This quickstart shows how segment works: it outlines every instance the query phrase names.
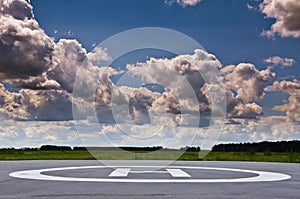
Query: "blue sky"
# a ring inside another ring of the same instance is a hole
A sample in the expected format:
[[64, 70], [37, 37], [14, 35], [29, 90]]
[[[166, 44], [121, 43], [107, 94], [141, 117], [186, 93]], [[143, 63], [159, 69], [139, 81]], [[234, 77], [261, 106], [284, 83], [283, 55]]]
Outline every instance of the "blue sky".
[[[75, 38], [83, 44], [85, 48], [92, 49], [92, 44], [97, 42], [97, 44], [111, 36], [123, 31], [134, 28], [145, 27], [161, 27], [173, 29], [186, 34], [196, 40], [205, 47], [206, 50], [215, 54], [221, 60], [224, 65], [245, 62], [251, 62], [261, 67], [265, 67], [262, 60], [270, 56], [278, 55], [286, 57], [292, 57], [298, 61], [300, 57], [299, 53], [300, 49], [299, 40], [292, 38], [283, 38], [278, 37], [274, 40], [260, 36], [261, 32], [269, 28], [275, 19], [265, 19], [263, 14], [257, 11], [247, 9], [247, 3], [258, 4], [252, 1], [224, 0], [202, 1], [199, 5], [184, 8], [175, 4], [171, 6], [164, 3], [160, 0], [148, 1], [131, 0], [127, 1], [117, 1], [103, 0], [99, 1], [89, 0], [83, 2], [79, 0], [61, 1], [57, 0], [45, 1], [31, 0], [34, 7], [34, 13], [42, 28], [44, 28], [49, 35], [56, 38], [66, 38], [65, 32], [72, 31], [73, 35], [71, 38]], [[297, 70], [292, 70], [289, 74], [299, 74]], [[54, 34], [54, 30], [60, 31], [58, 34]]]
[[[48, 34], [56, 39], [65, 38], [76, 38], [87, 50], [93, 50], [93, 44], [97, 44], [110, 37], [120, 32], [135, 28], [146, 27], [161, 27], [173, 29], [181, 32], [191, 37], [200, 43], [207, 51], [216, 55], [223, 65], [237, 64], [243, 62], [252, 63], [259, 69], [264, 69], [269, 65], [262, 61], [266, 58], [274, 56], [289, 57], [297, 60], [295, 66], [290, 68], [283, 68], [277, 67], [272, 70], [277, 74], [276, 79], [287, 78], [294, 75], [297, 80], [300, 76], [299, 63], [300, 65], [300, 40], [293, 38], [285, 38], [277, 37], [272, 39], [261, 36], [261, 32], [269, 28], [275, 19], [266, 19], [264, 14], [256, 10], [252, 10], [247, 7], [247, 4], [258, 5], [256, 1], [223, 0], [203, 1], [195, 6], [183, 7], [177, 4], [169, 5], [160, 0], [148, 1], [133, 0], [116, 2], [118, 1], [103, 0], [99, 1], [89, 0], [83, 2], [79, 0], [61, 1], [57, 0], [45, 1], [31, 0], [34, 7], [34, 13], [41, 26]], [[281, 93], [272, 94], [268, 93], [266, 99], [257, 103], [266, 107], [265, 114], [282, 114], [268, 109], [282, 102], [287, 96]], [[127, 62], [144, 61], [138, 55], [135, 59], [127, 60]], [[72, 36], [67, 36], [68, 31], [72, 32]], [[59, 31], [55, 34], [54, 30]], [[126, 64], [126, 60], [122, 61]]]
[[[257, 2], [249, 0], [224, 0], [202, 1], [196, 6], [185, 7], [175, 4], [171, 6], [159, 0], [149, 1], [131, 0], [118, 2], [107, 0], [96, 1], [90, 0], [83, 2], [81, 0], [61, 1], [57, 0], [45, 1], [32, 0], [35, 15], [41, 25], [49, 35], [57, 39], [62, 38], [66, 38], [66, 32], [71, 31], [73, 35], [68, 38], [75, 38], [82, 43], [85, 48], [89, 50], [93, 49], [93, 44], [97, 44], [110, 37], [120, 32], [135, 28], [144, 27], [161, 27], [173, 29], [181, 32], [191, 37], [200, 43], [207, 51], [216, 55], [223, 65], [237, 64], [243, 62], [252, 63], [259, 69], [265, 69], [268, 65], [263, 60], [271, 56], [291, 57], [297, 61], [294, 67], [284, 69], [277, 67], [273, 69], [277, 74], [276, 79], [288, 78], [293, 75], [296, 79], [300, 79], [300, 72], [299, 68], [300, 60], [300, 40], [293, 38], [285, 38], [277, 37], [273, 39], [261, 36], [261, 32], [269, 28], [275, 19], [266, 19], [264, 14], [258, 11], [249, 9], [246, 4], [258, 5]], [[282, 114], [268, 109], [282, 102], [287, 96], [283, 94], [271, 94], [269, 93], [266, 100], [257, 102], [266, 107], [265, 115], [268, 115], [270, 110], [274, 114]], [[136, 57], [136, 60], [128, 60], [128, 62], [137, 61], [142, 61], [140, 57]], [[58, 33], [53, 33], [56, 29]]]
[[[99, 78], [104, 83], [98, 87], [103, 90], [99, 98], [107, 105], [105, 91], [116, 86], [116, 81], [130, 67], [139, 75], [150, 78], [142, 72], [152, 67], [149, 58], [153, 58], [161, 65], [154, 72], [163, 77], [163, 67], [174, 66], [178, 63], [189, 62], [195, 69], [198, 64], [208, 63], [216, 65], [221, 64], [219, 69], [225, 84], [227, 100], [227, 120], [218, 142], [237, 142], [300, 139], [300, 26], [295, 19], [299, 19], [300, 5], [298, 0], [150, 0], [143, 1], [137, 0], [112, 1], [108, 0], [43, 0], [30, 0], [30, 4], [25, 0], [4, 0], [0, 7], [0, 54], [0, 97], [0, 116], [4, 118], [0, 130], [0, 139], [2, 146], [17, 146], [30, 145], [34, 146], [47, 143], [76, 145], [80, 144], [72, 114], [72, 96], [76, 73], [83, 61], [95, 56], [105, 56], [106, 50], [94, 48], [104, 40], [123, 31], [144, 27], [160, 27], [175, 30], [185, 34], [200, 43], [208, 53], [198, 51], [193, 55], [178, 55], [158, 50], [137, 51], [121, 57], [107, 69], [108, 80]], [[164, 97], [162, 90], [158, 93], [140, 88], [133, 102], [132, 117], [143, 123], [149, 118], [146, 110], [154, 110], [154, 105], [160, 104], [171, 112], [176, 109], [175, 98], [166, 91], [165, 95], [168, 102], [163, 101]], [[110, 127], [101, 128], [101, 132], [109, 137], [118, 137], [121, 132], [112, 123]], [[182, 64], [180, 70], [186, 73], [186, 78], [198, 85], [192, 85], [193, 89], [205, 87], [201, 82], [195, 80], [198, 76], [190, 76], [196, 69], [186, 72]], [[175, 146], [185, 145], [185, 139], [189, 138], [187, 131], [160, 136], [180, 138], [182, 143], [176, 141]], [[83, 129], [91, 132], [96, 129], [88, 126], [88, 119], [79, 122]], [[105, 121], [110, 121], [110, 108], [106, 105], [100, 112], [106, 116]], [[127, 92], [132, 92], [132, 88], [126, 88], [121, 97], [128, 98]], [[76, 110], [88, 109], [81, 104], [76, 104]], [[205, 95], [205, 91], [198, 89], [198, 96]], [[141, 105], [139, 99], [147, 104]], [[121, 144], [127, 144], [118, 138]], [[154, 139], [152, 144], [157, 145]], [[126, 68], [127, 63], [131, 66]], [[212, 62], [211, 57], [215, 57]], [[132, 139], [128, 143], [133, 143]]]

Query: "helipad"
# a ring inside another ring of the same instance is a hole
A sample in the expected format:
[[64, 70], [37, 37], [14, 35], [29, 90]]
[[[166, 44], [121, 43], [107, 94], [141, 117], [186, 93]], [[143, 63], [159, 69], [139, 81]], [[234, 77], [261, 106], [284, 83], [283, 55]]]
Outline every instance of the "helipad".
[[[291, 176], [284, 174], [271, 172], [250, 170], [227, 168], [203, 167], [177, 166], [172, 166], [165, 168], [165, 172], [163, 170], [159, 171], [155, 171], [139, 170], [139, 173], [169, 173], [173, 178], [171, 179], [130, 179], [126, 178], [130, 172], [137, 173], [133, 168], [154, 169], [160, 169], [160, 167], [152, 166], [113, 166], [109, 167], [105, 166], [82, 166], [78, 167], [67, 167], [57, 168], [43, 169], [33, 170], [19, 171], [8, 174], [12, 177], [17, 178], [37, 180], [59, 181], [82, 182], [103, 182], [144, 183], [180, 183], [184, 182], [189, 183], [220, 183], [233, 182], [237, 183], [248, 182], [265, 182], [286, 180], [291, 178]], [[220, 178], [212, 179], [191, 179], [192, 175], [184, 171], [184, 169], [193, 170], [197, 170], [197, 172], [201, 172], [201, 170], [210, 170], [223, 171], [238, 172], [255, 174], [257, 175], [253, 177], [241, 178], [234, 178], [224, 179]], [[107, 169], [107, 168], [116, 167], [118, 168], [109, 174], [107, 178], [79, 177], [73, 177], [55, 176], [44, 174], [48, 172], [57, 171], [78, 170], [78, 172], [83, 169]], [[113, 177], [124, 177], [122, 178], [111, 178]]]
[[164, 161], [109, 161], [104, 164], [98, 161], [4, 161], [0, 163], [0, 198], [15, 198], [19, 199], [30, 198], [61, 198], [65, 199], [100, 198], [115, 198], [119, 199], [128, 198], [147, 198], [151, 199], [178, 198], [273, 198], [299, 198], [300, 174], [300, 169], [299, 164], [273, 163], [237, 162], [175, 162], [166, 168], [159, 165], [166, 165]]

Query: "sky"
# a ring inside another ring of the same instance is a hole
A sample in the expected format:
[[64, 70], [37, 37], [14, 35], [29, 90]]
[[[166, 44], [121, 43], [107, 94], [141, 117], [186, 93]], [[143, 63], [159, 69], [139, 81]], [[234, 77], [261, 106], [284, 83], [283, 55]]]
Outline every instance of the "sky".
[[[44, 0], [2, 0], [0, 6], [0, 147], [33, 147], [45, 144], [72, 145], [156, 146], [161, 145], [172, 148], [193, 145], [210, 148], [215, 143], [293, 140], [300, 139], [300, 2], [296, 0], [155, 0], [151, 1], [129, 0], [123, 1], [99, 0]], [[107, 66], [99, 66], [100, 62], [109, 62], [111, 58], [110, 50], [97, 45], [105, 40], [123, 31], [145, 27], [157, 27], [171, 29], [182, 33], [199, 43], [204, 49], [193, 49], [191, 53], [181, 54], [152, 49], [134, 51], [120, 57]], [[223, 85], [224, 99], [220, 94], [216, 97], [225, 104], [225, 117], [222, 121], [213, 120], [213, 99], [209, 90], [210, 86], [220, 89]], [[128, 80], [137, 84], [145, 80], [150, 84], [139, 87], [128, 85], [118, 85], [118, 81], [129, 73], [139, 78]], [[221, 74], [212, 81], [206, 81], [205, 77], [214, 68]], [[96, 88], [91, 97], [89, 93], [92, 84]], [[215, 127], [215, 131], [209, 131], [210, 127]], [[170, 85], [166, 89], [161, 85]], [[200, 114], [201, 122], [197, 123]]]

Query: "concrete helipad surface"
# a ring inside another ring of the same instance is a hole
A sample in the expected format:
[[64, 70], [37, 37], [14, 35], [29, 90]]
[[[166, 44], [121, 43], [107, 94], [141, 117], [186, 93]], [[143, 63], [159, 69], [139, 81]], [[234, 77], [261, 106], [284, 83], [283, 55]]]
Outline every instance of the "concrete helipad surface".
[[108, 161], [104, 162], [94, 161], [12, 161], [10, 162], [0, 162], [0, 198], [117, 198], [229, 198], [300, 198], [300, 164], [272, 163], [234, 162], [175, 162], [169, 165], [164, 161]]

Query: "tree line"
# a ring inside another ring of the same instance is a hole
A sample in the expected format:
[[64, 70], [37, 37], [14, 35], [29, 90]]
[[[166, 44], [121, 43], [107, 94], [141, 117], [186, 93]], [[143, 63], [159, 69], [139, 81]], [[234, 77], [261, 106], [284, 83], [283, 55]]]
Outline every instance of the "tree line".
[[270, 142], [264, 141], [266, 142], [252, 143], [237, 143], [221, 144], [215, 145], [212, 149], [213, 152], [300, 152], [300, 141], [284, 141]]
[[101, 151], [117, 150], [121, 149], [127, 151], [128, 151], [151, 152], [160, 150], [171, 151], [176, 151], [180, 150], [183, 151], [196, 152], [200, 151], [200, 147], [184, 147], [180, 149], [173, 149], [163, 148], [162, 146], [144, 147], [74, 147], [66, 146], [46, 145], [42, 145], [41, 147], [37, 148], [23, 148], [19, 149], [11, 148], [1, 148], [0, 151], [88, 151], [86, 150]]
[[[300, 152], [300, 141], [282, 141], [272, 142], [264, 141], [266, 142], [250, 143], [237, 143], [221, 144], [215, 145], [212, 149], [213, 152]], [[187, 146], [179, 149], [173, 149], [163, 148], [162, 146], [144, 147], [87, 147], [89, 148], [83, 147], [75, 147], [65, 146], [47, 145], [43, 145], [38, 148], [23, 148], [19, 149], [11, 148], [1, 148], [0, 151], [13, 151], [17, 150], [30, 151], [78, 151], [97, 150], [101, 151], [110, 150], [115, 150], [120, 149], [128, 151], [139, 151], [144, 152], [142, 151], [148, 152], [161, 150], [172, 151], [177, 151], [198, 152], [202, 149], [199, 147], [191, 147]]]

